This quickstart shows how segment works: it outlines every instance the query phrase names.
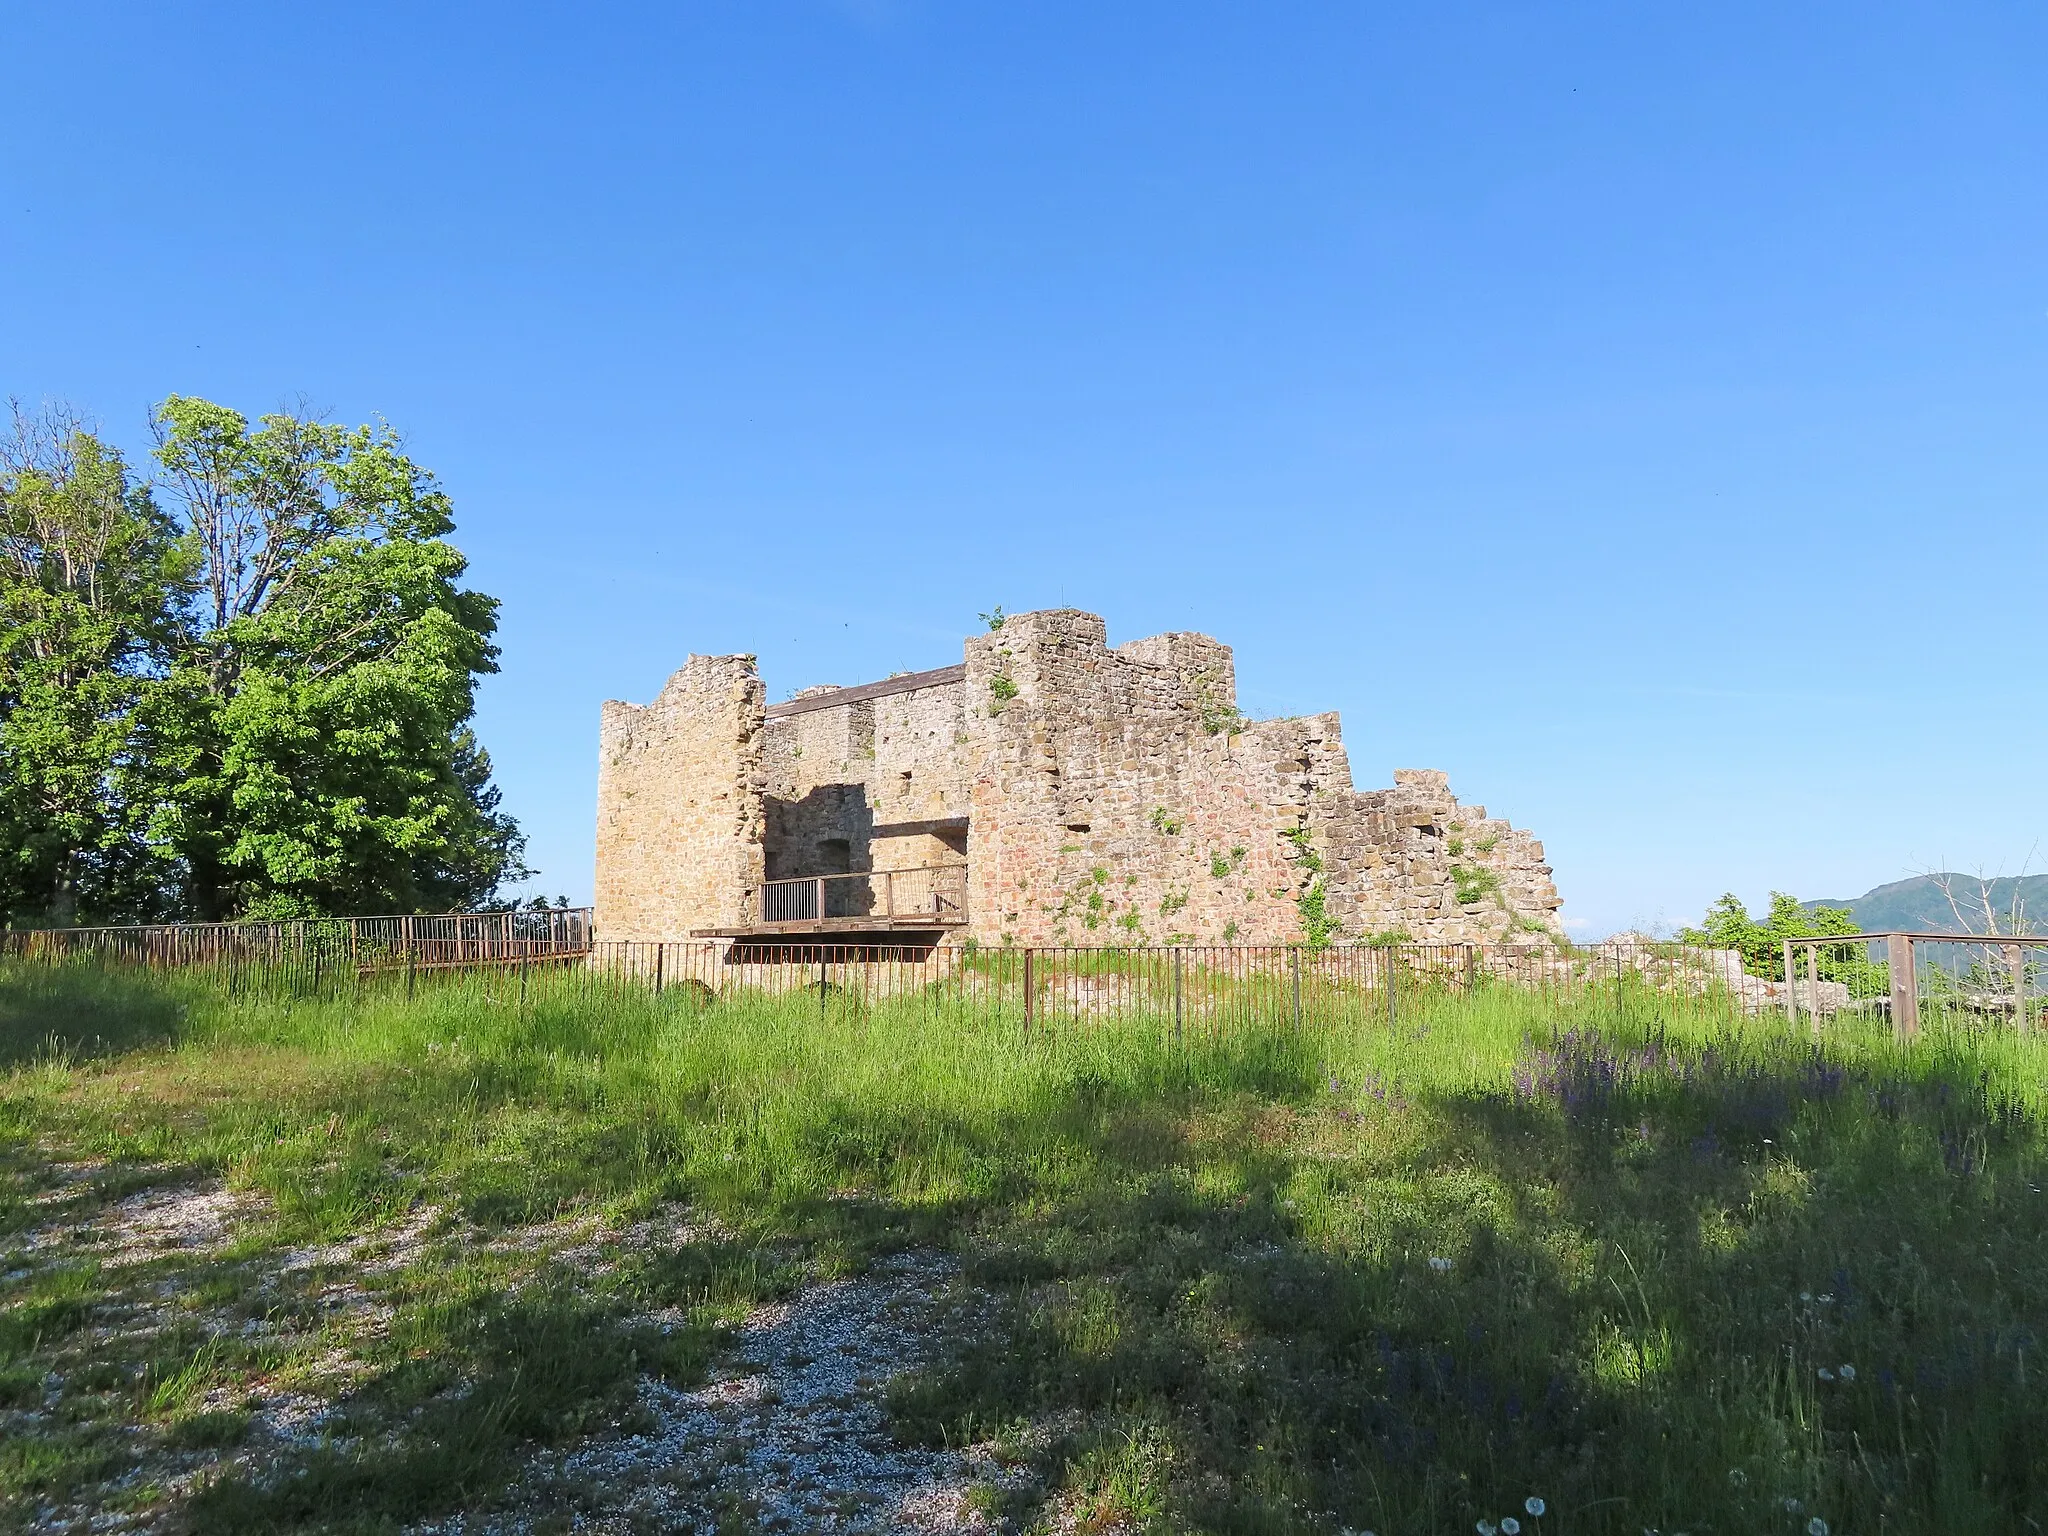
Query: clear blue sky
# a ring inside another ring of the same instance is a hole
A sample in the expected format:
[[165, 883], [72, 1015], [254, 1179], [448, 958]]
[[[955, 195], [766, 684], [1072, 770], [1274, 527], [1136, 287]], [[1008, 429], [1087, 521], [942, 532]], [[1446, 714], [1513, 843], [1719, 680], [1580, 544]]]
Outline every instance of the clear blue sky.
[[2041, 630], [2048, 489], [2048, 12], [2032, 4], [942, 4], [935, 0], [469, 6], [6, 3], [0, 7], [0, 392], [71, 399], [140, 453], [146, 404], [175, 390], [259, 411], [302, 393], [343, 419], [389, 418], [454, 493], [476, 585], [504, 599], [504, 673], [485, 687], [481, 727], [550, 893], [589, 894], [598, 702], [650, 697], [687, 652], [757, 651], [772, 694], [953, 661], [978, 609], [1076, 605], [1105, 613], [1114, 639], [1195, 627], [1236, 645], [1243, 703], [1257, 715], [1340, 708], [1359, 784], [1420, 765], [1545, 838], [1578, 932], [1693, 917], [1719, 891], [1846, 895], [1936, 864], [2016, 872], [2048, 832]]

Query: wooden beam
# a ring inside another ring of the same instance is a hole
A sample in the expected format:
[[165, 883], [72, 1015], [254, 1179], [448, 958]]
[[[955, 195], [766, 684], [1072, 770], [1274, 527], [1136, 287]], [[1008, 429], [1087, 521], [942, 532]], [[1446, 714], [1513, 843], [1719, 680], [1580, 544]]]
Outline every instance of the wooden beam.
[[897, 694], [964, 682], [965, 664], [956, 665], [907, 674], [877, 682], [844, 688], [787, 701], [766, 707], [765, 717], [772, 721], [819, 710], [839, 707]]
[[[941, 835], [948, 832], [965, 833], [970, 830], [970, 819], [964, 816], [876, 824], [871, 831], [871, 840], [922, 835]], [[957, 867], [953, 866], [931, 866], [936, 867]]]

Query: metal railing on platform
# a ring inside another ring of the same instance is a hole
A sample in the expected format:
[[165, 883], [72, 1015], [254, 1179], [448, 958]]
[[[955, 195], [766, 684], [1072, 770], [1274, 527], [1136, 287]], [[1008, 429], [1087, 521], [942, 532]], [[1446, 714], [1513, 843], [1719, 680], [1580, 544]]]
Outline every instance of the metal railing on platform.
[[757, 922], [763, 925], [816, 923], [827, 921], [870, 921], [882, 926], [958, 926], [967, 920], [967, 869], [962, 864], [893, 871], [877, 871], [765, 882], [760, 892]]

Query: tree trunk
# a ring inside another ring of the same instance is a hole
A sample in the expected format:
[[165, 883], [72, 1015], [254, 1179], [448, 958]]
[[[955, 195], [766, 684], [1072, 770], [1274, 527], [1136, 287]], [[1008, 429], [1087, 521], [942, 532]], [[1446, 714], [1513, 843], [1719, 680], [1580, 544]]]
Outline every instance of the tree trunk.
[[77, 923], [77, 884], [79, 855], [76, 850], [67, 850], [58, 858], [53, 879], [49, 913], [50, 920], [53, 926], [64, 928], [74, 927]]

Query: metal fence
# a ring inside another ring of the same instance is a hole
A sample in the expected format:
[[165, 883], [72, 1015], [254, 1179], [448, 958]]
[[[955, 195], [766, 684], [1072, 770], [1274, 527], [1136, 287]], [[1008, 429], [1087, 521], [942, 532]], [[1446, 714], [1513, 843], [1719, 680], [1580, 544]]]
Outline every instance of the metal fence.
[[157, 967], [315, 968], [326, 971], [433, 970], [580, 960], [591, 952], [591, 911], [587, 907], [451, 914], [413, 914], [271, 922], [194, 923], [0, 932], [0, 954], [40, 959], [91, 957]]
[[1001, 1019], [1028, 1030], [1139, 1020], [1177, 1031], [1212, 1032], [1253, 1025], [1353, 1024], [1398, 1027], [1431, 1001], [1498, 988], [1529, 998], [1592, 1004], [1622, 1021], [1661, 1007], [1731, 1022], [1779, 1006], [1776, 987], [1744, 976], [1731, 953], [1652, 943], [1575, 948], [1548, 944], [1505, 945], [1195, 946], [1135, 948], [904, 946], [754, 940], [742, 944], [597, 942], [584, 973], [587, 985], [683, 995], [700, 1004], [805, 996], [820, 1009], [919, 1006], [975, 1019]]
[[1549, 1005], [1590, 1009], [1587, 1023], [1687, 1018], [1731, 1026], [1769, 1013], [1821, 1027], [1857, 1017], [1885, 1019], [1905, 1038], [1936, 1015], [1956, 1025], [2032, 1028], [2041, 1020], [2048, 938], [1864, 934], [1795, 940], [1785, 945], [1782, 977], [1751, 975], [1736, 952], [1631, 938], [1582, 947], [1558, 943], [1009, 948], [768, 937], [731, 941], [595, 941], [588, 908], [531, 911], [0, 933], [0, 954], [41, 961], [79, 960], [215, 970], [233, 987], [333, 993], [395, 984], [457, 986], [486, 977], [492, 999], [631, 993], [674, 997], [700, 1005], [810, 997], [821, 1011], [911, 1006], [1033, 1030], [1141, 1019], [1178, 1032], [1308, 1023], [1397, 1027], [1434, 1001], [1493, 989]]
[[1866, 1012], [1889, 1018], [1897, 1035], [1908, 1039], [1920, 1031], [1923, 1015], [1935, 1011], [1953, 1020], [2006, 1021], [2027, 1033], [2040, 1021], [2044, 967], [2048, 965], [2048, 936], [2006, 935], [1972, 936], [1934, 933], [1890, 932], [1785, 940], [1783, 948], [1783, 990], [1787, 1011], [1793, 1018], [1808, 1017], [1818, 1029], [1823, 1022], [1847, 1012]]

